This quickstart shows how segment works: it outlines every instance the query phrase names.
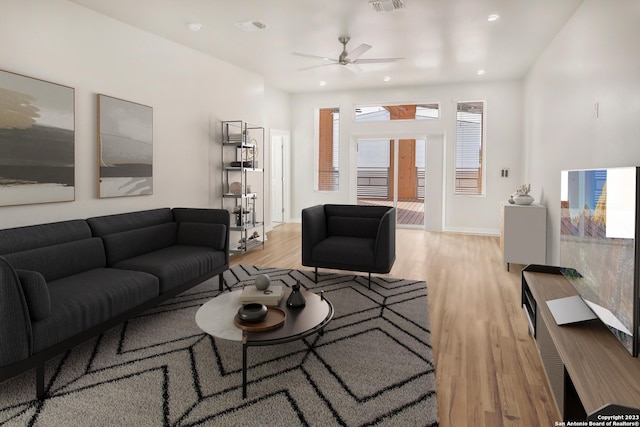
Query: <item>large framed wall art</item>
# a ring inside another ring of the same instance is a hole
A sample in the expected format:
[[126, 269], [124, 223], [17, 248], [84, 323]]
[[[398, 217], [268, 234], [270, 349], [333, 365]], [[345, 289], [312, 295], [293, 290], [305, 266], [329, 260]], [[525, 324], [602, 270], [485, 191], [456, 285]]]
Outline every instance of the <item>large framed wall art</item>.
[[0, 70], [0, 206], [69, 201], [75, 200], [75, 172], [74, 153], [75, 131], [74, 89], [69, 87], [9, 72]]
[[98, 94], [98, 149], [99, 171], [99, 198], [141, 195], [149, 195], [153, 193], [153, 111], [151, 107], [100, 94]]

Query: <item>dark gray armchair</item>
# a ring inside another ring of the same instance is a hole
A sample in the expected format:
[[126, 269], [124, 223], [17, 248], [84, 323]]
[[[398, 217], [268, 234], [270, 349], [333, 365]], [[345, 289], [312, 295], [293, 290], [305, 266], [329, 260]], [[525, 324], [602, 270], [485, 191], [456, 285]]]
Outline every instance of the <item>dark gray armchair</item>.
[[371, 273], [389, 273], [395, 260], [396, 208], [381, 206], [338, 205], [328, 204], [310, 207], [302, 210], [302, 265], [315, 268], [315, 279], [316, 283], [318, 267], [334, 269], [365, 272], [369, 272], [369, 288], [371, 284]]

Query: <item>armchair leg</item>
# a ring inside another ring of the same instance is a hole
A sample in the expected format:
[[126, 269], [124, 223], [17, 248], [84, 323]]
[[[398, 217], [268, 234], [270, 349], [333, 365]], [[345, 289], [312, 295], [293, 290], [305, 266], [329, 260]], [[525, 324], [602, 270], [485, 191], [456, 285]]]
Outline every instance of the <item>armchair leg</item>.
[[314, 281], [317, 285], [318, 279], [318, 269], [319, 268], [315, 267], [315, 277]]
[[368, 288], [371, 289], [371, 272], [369, 272], [368, 275]]

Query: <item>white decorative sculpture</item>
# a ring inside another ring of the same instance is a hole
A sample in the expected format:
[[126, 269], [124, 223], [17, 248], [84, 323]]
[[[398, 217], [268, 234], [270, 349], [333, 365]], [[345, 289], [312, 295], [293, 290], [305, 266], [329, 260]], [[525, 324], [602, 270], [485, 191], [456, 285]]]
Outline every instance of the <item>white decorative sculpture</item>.
[[513, 193], [509, 201], [510, 203], [514, 203], [518, 205], [528, 205], [533, 204], [534, 198], [528, 194], [531, 190], [531, 184], [523, 184], [517, 189], [515, 193]]

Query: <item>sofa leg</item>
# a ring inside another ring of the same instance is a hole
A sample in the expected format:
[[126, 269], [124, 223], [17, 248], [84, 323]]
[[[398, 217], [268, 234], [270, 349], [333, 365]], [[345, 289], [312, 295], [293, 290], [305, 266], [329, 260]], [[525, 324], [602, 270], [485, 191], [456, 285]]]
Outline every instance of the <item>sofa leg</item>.
[[315, 276], [314, 281], [317, 285], [318, 279], [318, 269], [319, 268], [315, 267]]
[[39, 400], [43, 400], [45, 396], [44, 375], [44, 361], [36, 364], [36, 398]]
[[371, 272], [369, 272], [368, 275], [368, 288], [371, 289]]
[[221, 293], [224, 289], [225, 281], [222, 273], [220, 273], [218, 277], [219, 277], [219, 290]]

